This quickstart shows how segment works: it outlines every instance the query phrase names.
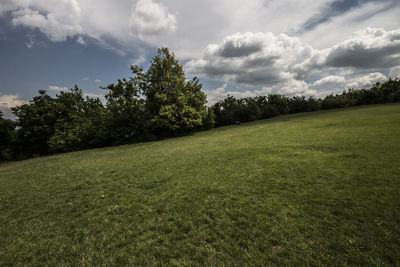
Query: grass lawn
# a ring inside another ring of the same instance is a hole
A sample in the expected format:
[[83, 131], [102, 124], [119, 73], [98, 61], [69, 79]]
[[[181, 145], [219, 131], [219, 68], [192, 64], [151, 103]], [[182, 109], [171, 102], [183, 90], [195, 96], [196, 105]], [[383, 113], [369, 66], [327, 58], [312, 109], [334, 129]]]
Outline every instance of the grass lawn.
[[400, 104], [390, 104], [283, 116], [268, 120], [219, 128], [185, 137], [152, 142], [83, 151], [8, 163], [0, 165], [0, 265], [156, 265], [296, 265], [331, 265], [335, 266], [356, 265], [400, 265]]

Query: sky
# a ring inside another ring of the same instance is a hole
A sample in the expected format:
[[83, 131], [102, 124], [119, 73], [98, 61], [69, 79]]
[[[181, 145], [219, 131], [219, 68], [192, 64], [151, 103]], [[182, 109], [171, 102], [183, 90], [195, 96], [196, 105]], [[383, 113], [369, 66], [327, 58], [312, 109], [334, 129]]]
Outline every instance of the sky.
[[175, 55], [183, 66], [187, 77], [199, 77], [210, 105], [229, 95], [244, 97], [275, 93], [291, 96], [299, 95], [321, 97], [331, 93], [339, 93], [348, 88], [367, 88], [375, 83], [400, 76], [400, 1], [396, 0], [235, 0], [74, 0], [1, 0], [0, 7], [0, 110], [10, 117], [10, 108], [28, 102], [42, 88], [52, 95], [77, 85], [90, 97], [102, 97], [106, 91], [100, 88], [130, 75], [129, 65], [136, 64], [146, 68], [159, 47], [168, 47]]

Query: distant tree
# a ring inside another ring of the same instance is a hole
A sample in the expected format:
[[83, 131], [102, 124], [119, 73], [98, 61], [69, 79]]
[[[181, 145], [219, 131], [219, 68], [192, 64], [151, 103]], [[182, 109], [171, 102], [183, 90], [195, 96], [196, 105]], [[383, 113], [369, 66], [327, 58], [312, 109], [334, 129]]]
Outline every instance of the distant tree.
[[290, 107], [290, 113], [295, 113], [304, 112], [308, 111], [308, 103], [307, 99], [303, 96], [295, 96], [289, 99]]
[[400, 102], [400, 78], [395, 78], [397, 79], [390, 79], [381, 85], [381, 88], [385, 96], [385, 102], [390, 102], [388, 103], [395, 102]]
[[280, 114], [288, 114], [290, 111], [290, 107], [289, 98], [285, 96], [276, 94], [270, 94], [272, 95], [268, 95], [268, 102], [269, 104], [274, 106], [279, 113]]
[[327, 95], [321, 102], [321, 109], [331, 109], [338, 108], [347, 107], [349, 103], [347, 95], [341, 94], [336, 94], [338, 95], [329, 94], [331, 95]]
[[234, 124], [237, 120], [236, 114], [237, 114], [240, 108], [240, 105], [238, 101], [239, 100], [232, 96], [227, 95], [229, 96], [225, 98], [224, 99], [217, 102], [212, 106], [213, 112], [215, 114], [216, 118], [216, 126], [221, 126], [225, 125]]
[[247, 98], [241, 99], [239, 101], [239, 108], [240, 106], [239, 112], [236, 116], [240, 122], [245, 122], [254, 121], [260, 119], [262, 114], [261, 111], [254, 98], [248, 97]]
[[269, 103], [268, 98], [267, 96], [255, 96], [254, 99], [261, 112], [261, 119], [265, 119], [269, 118], [274, 117], [280, 114], [279, 111], [275, 105]]
[[15, 123], [12, 121], [3, 117], [3, 114], [0, 110], [0, 161], [3, 160], [8, 160], [12, 158], [13, 157], [13, 153], [12, 149], [13, 145], [13, 138], [15, 130]]
[[82, 90], [76, 86], [67, 92], [62, 92], [55, 98], [57, 113], [57, 119], [54, 127], [56, 132], [49, 138], [48, 143], [49, 148], [51, 152], [62, 151], [72, 151], [101, 145], [106, 142], [106, 111], [100, 100], [88, 97], [84, 98]]
[[320, 99], [316, 99], [316, 98], [312, 96], [307, 99], [307, 106], [306, 110], [307, 112], [316, 111], [320, 110], [321, 102], [320, 104], [321, 100]]
[[109, 138], [115, 143], [121, 143], [137, 141], [141, 139], [146, 133], [147, 123], [149, 119], [148, 115], [145, 109], [145, 101], [142, 97], [143, 92], [142, 88], [146, 86], [146, 78], [142, 68], [135, 66], [130, 66], [134, 76], [129, 79], [118, 79], [117, 83], [108, 85], [105, 89], [109, 90], [105, 96], [107, 102], [106, 106], [109, 113], [109, 119], [107, 125]]
[[17, 118], [16, 124], [18, 127], [17, 133], [18, 147], [16, 148], [20, 155], [26, 155], [27, 156], [48, 154], [49, 150], [48, 141], [55, 132], [55, 125], [61, 111], [57, 111], [57, 104], [54, 98], [48, 95], [45, 90], [39, 90], [39, 95], [34, 97], [28, 104], [24, 104], [11, 109]]

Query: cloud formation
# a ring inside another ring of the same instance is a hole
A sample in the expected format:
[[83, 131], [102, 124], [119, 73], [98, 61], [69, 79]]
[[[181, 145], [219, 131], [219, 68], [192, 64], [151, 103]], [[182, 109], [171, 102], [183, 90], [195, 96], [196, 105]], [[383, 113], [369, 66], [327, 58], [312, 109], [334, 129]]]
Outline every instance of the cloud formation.
[[[289, 81], [294, 79], [300, 81], [305, 79], [311, 74], [324, 69], [332, 69], [351, 68], [361, 70], [371, 68], [379, 68], [396, 66], [400, 64], [400, 29], [389, 31], [383, 29], [367, 28], [355, 33], [351, 38], [329, 48], [321, 50], [314, 49], [309, 45], [303, 43], [300, 39], [283, 34], [275, 35], [271, 33], [238, 33], [224, 38], [221, 43], [209, 45], [201, 59], [189, 61], [186, 65], [186, 69], [191, 73], [229, 82], [257, 85], [263, 84], [272, 85]], [[343, 83], [346, 78], [333, 75], [315, 82], [314, 86], [332, 83]]]
[[319, 60], [315, 57], [318, 53], [310, 46], [303, 43], [296, 37], [290, 37], [285, 34], [274, 35], [273, 33], [237, 33], [233, 35], [225, 37], [221, 43], [209, 45], [206, 50], [204, 57], [200, 59], [188, 62], [185, 66], [189, 73], [202, 74], [215, 79], [221, 79], [227, 82], [234, 82], [254, 85], [267, 84], [275, 84], [282, 81], [303, 77], [305, 73], [309, 72], [309, 68]]
[[[317, 27], [318, 25], [329, 22], [335, 17], [340, 16], [350, 11], [361, 7], [372, 2], [377, 2], [379, 1], [373, 0], [354, 0], [350, 1], [344, 0], [333, 0], [325, 5], [321, 6], [320, 10], [315, 14], [310, 17], [301, 27], [301, 31], [308, 31], [313, 29]], [[381, 0], [380, 2], [385, 4], [385, 6], [391, 6], [396, 1], [392, 0]], [[385, 9], [380, 9], [382, 10], [377, 10], [378, 13]]]
[[384, 68], [396, 66], [400, 63], [400, 29], [389, 31], [379, 28], [367, 28], [355, 33], [352, 38], [338, 44], [329, 49], [324, 65], [332, 67], [352, 67], [361, 69], [378, 68]]
[[15, 117], [14, 116], [12, 113], [11, 108], [14, 107], [27, 103], [27, 101], [21, 99], [19, 95], [15, 94], [0, 94], [0, 110], [3, 114], [5, 118], [11, 119]]
[[78, 0], [62, 0], [53, 2], [43, 1], [14, 1], [14, 6], [10, 5], [13, 17], [12, 21], [14, 25], [20, 25], [32, 28], [38, 28], [43, 33], [52, 41], [64, 41], [69, 37], [77, 36], [84, 33], [84, 31], [80, 23], [81, 10], [77, 1]]
[[313, 85], [314, 86], [319, 86], [329, 84], [340, 84], [345, 82], [345, 77], [336, 75], [330, 75], [314, 82]]
[[375, 73], [370, 73], [366, 75], [360, 76], [357, 77], [350, 80], [345, 86], [346, 89], [352, 88], [355, 89], [367, 89], [373, 86], [375, 83], [379, 82], [383, 82], [388, 79], [385, 75], [379, 72], [373, 72]]
[[[282, 93], [291, 95], [304, 94], [317, 94], [347, 84], [359, 85], [353, 77], [366, 75], [368, 71], [384, 73], [391, 77], [399, 73], [395, 66], [400, 66], [400, 32], [398, 18], [400, 2], [395, 0], [358, 0], [354, 1], [336, 0], [299, 0], [294, 2], [290, 0], [271, 1], [259, 0], [218, 0], [189, 1], [173, 0], [166, 1], [156, 0], [61, 0], [57, 1], [39, 0], [2, 0], [0, 7], [0, 16], [7, 13], [6, 18], [10, 18], [14, 26], [40, 30], [52, 42], [60, 42], [71, 39], [91, 49], [93, 44], [97, 44], [107, 49], [111, 49], [135, 64], [147, 62], [157, 47], [168, 46], [185, 65], [186, 72], [203, 78], [216, 80], [227, 84], [224, 90], [232, 93], [233, 88], [237, 88], [237, 94]], [[27, 47], [35, 47], [40, 41], [41, 36], [33, 34], [26, 44]], [[8, 38], [0, 30], [0, 39]]]
[[123, 54], [128, 51], [132, 50], [132, 43], [136, 43], [136, 49], [140, 48], [139, 42], [152, 41], [145, 38], [148, 35], [152, 36], [167, 33], [176, 29], [177, 24], [175, 15], [169, 13], [167, 7], [152, 0], [140, 0], [136, 1], [124, 0], [116, 2], [104, 0], [93, 1], [71, 0], [59, 0], [55, 1], [35, 0], [4, 0], [5, 2], [0, 5], [0, 16], [9, 11], [12, 18], [13, 25], [26, 27], [39, 30], [53, 42], [59, 42], [67, 40], [69, 38], [75, 38], [77, 42], [82, 45], [87, 45], [84, 37], [88, 37], [98, 41], [105, 47], [114, 49]]
[[159, 34], [163, 32], [169, 32], [175, 30], [176, 26], [176, 19], [175, 15], [169, 13], [166, 7], [162, 4], [156, 3], [151, 0], [139, 0], [136, 4], [132, 9], [132, 14], [129, 20], [130, 27], [133, 31], [138, 33], [141, 38], [145, 35], [149, 34], [150, 35]]
[[58, 92], [64, 91], [68, 91], [68, 88], [67, 87], [63, 87], [52, 85], [51, 85], [48, 87], [49, 91]]

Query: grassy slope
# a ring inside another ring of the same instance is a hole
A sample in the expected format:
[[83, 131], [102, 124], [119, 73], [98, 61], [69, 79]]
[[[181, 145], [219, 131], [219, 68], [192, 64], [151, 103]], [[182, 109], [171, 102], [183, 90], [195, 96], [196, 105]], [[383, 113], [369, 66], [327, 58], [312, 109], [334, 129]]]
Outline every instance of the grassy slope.
[[154, 142], [77, 152], [10, 163], [0, 165], [0, 265], [23, 264], [130, 264], [214, 264], [237, 265], [247, 264], [338, 265], [392, 265], [400, 262], [400, 104], [354, 108], [279, 117], [271, 120], [220, 128], [186, 137]]

